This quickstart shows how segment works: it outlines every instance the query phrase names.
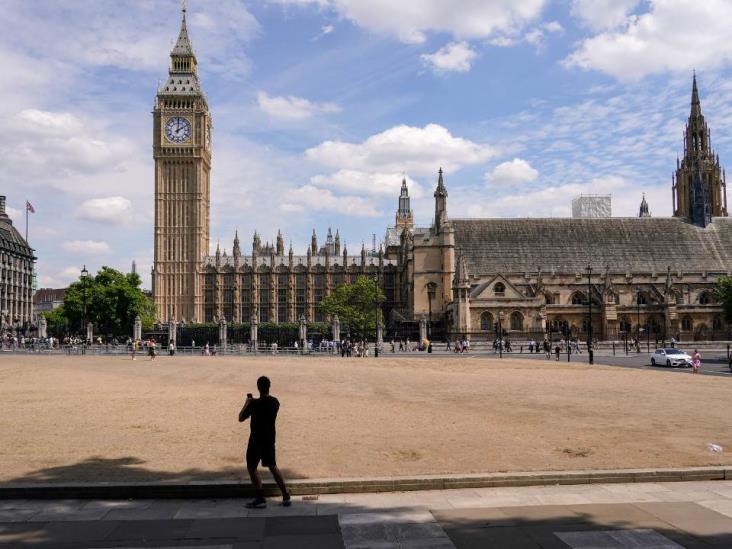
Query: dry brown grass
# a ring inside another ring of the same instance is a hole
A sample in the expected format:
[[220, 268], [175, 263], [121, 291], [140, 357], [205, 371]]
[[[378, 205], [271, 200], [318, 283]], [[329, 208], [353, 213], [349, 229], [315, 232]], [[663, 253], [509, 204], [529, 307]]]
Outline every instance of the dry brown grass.
[[[236, 421], [245, 393], [254, 391], [257, 376], [270, 375], [274, 394], [282, 403], [278, 426], [278, 460], [291, 477], [337, 477], [662, 466], [732, 464], [732, 381], [723, 378], [532, 360], [392, 357], [376, 359], [298, 358], [161, 357], [154, 362], [104, 357], [0, 357], [0, 482], [232, 478], [239, 478], [248, 426]], [[725, 454], [711, 455], [705, 447], [710, 441], [725, 446]]]

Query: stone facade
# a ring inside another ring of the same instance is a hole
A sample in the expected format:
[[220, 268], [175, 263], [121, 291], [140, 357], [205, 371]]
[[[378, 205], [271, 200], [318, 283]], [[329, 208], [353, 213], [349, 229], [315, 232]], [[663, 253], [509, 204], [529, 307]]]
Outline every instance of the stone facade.
[[4, 330], [12, 328], [26, 328], [33, 322], [33, 273], [35, 258], [33, 250], [19, 233], [6, 213], [5, 209], [6, 197], [0, 195], [0, 329]]
[[154, 113], [155, 203], [155, 257], [153, 292], [159, 322], [251, 322], [293, 323], [304, 317], [309, 321], [329, 321], [318, 313], [317, 304], [340, 284], [353, 282], [360, 274], [375, 277], [386, 294], [385, 315], [392, 331], [397, 323], [441, 324], [449, 336], [493, 338], [497, 322], [510, 334], [527, 336], [556, 331], [587, 337], [591, 301], [593, 333], [598, 339], [654, 333], [654, 337], [680, 335], [683, 339], [717, 337], [728, 332], [721, 307], [713, 301], [716, 280], [732, 273], [732, 222], [727, 218], [725, 177], [710, 145], [710, 134], [703, 116], [695, 78], [683, 155], [674, 182], [674, 218], [652, 217], [644, 196], [636, 218], [453, 219], [448, 216], [448, 191], [441, 169], [436, 184], [434, 223], [430, 226], [415, 226], [406, 179], [402, 183], [394, 226], [387, 229], [383, 247], [369, 252], [362, 246], [360, 255], [349, 255], [338, 231], [330, 232], [321, 247], [314, 230], [306, 254], [285, 253], [284, 237], [279, 232], [273, 242], [264, 244], [255, 231], [249, 254], [243, 253], [237, 233], [229, 256], [218, 247], [214, 255], [208, 255], [211, 147], [211, 118], [197, 78], [196, 61], [187, 34], [184, 14], [180, 35], [172, 52], [169, 78], [159, 89]]
[[[588, 298], [592, 304], [593, 337], [613, 340], [624, 335], [660, 338], [680, 335], [683, 340], [729, 337], [729, 330], [720, 305], [715, 303], [714, 288], [720, 277], [732, 274], [732, 221], [726, 215], [726, 187], [718, 159], [709, 148], [709, 133], [702, 115], [695, 78], [685, 150], [674, 186], [675, 215], [671, 218], [652, 218], [644, 196], [636, 218], [573, 219], [450, 219], [447, 214], [447, 190], [440, 170], [435, 196], [435, 223], [430, 227], [402, 231], [399, 249], [387, 248], [398, 260], [408, 307], [414, 321], [428, 315], [446, 320], [449, 333], [491, 339], [497, 325], [519, 338], [554, 331], [586, 337], [590, 328]], [[696, 192], [688, 186], [696, 181]]]

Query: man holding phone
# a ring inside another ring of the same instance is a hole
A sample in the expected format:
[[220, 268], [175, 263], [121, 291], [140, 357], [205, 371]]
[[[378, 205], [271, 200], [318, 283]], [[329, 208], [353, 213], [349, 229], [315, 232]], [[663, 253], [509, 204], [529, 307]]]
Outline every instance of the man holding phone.
[[262, 482], [257, 470], [260, 460], [263, 466], [268, 467], [282, 494], [284, 506], [289, 506], [292, 501], [287, 491], [283, 477], [276, 464], [275, 447], [275, 424], [280, 402], [269, 394], [271, 382], [265, 375], [257, 379], [257, 385], [260, 395], [259, 399], [254, 399], [251, 393], [247, 394], [247, 399], [239, 414], [239, 423], [251, 418], [250, 427], [251, 431], [246, 454], [247, 469], [254, 488], [256, 496], [254, 500], [246, 504], [246, 508], [266, 508], [266, 503], [262, 488]]

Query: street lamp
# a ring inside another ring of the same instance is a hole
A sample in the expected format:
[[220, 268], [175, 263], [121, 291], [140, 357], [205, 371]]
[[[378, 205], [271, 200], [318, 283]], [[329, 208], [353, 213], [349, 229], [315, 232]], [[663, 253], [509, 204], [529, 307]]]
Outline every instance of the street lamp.
[[589, 263], [586, 269], [588, 274], [588, 328], [587, 343], [589, 365], [594, 363], [593, 341], [592, 334], [592, 310], [591, 287], [591, 280], [592, 268]]
[[498, 338], [499, 354], [499, 358], [502, 358], [503, 340], [503, 335], [502, 322], [504, 315], [503, 311], [499, 311], [498, 316]]
[[636, 348], [639, 353], [640, 345], [640, 341], [639, 336], [640, 338], [640, 314], [641, 294], [640, 289], [637, 289], [637, 325]]
[[83, 311], [82, 324], [81, 329], [83, 334], [86, 326], [87, 306], [87, 281], [89, 273], [85, 265], [84, 265], [81, 271], [81, 275], [83, 294]]
[[427, 285], [428, 299], [428, 338], [431, 342], [432, 337], [431, 336], [432, 306], [432, 301], [435, 297], [437, 284], [433, 282], [429, 282]]
[[376, 291], [375, 294], [374, 310], [375, 320], [375, 334], [374, 357], [378, 358], [379, 354], [379, 296], [378, 271], [374, 271], [374, 279]]

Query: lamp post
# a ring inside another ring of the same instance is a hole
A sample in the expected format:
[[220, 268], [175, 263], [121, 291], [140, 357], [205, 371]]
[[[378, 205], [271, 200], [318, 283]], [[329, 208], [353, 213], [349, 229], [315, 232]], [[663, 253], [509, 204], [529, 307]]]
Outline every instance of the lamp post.
[[588, 333], [587, 338], [588, 360], [591, 365], [594, 363], [593, 340], [592, 335], [592, 310], [591, 287], [591, 280], [592, 268], [589, 263], [586, 269], [588, 274]]
[[83, 333], [84, 330], [86, 330], [87, 303], [87, 282], [89, 273], [85, 265], [84, 265], [81, 271], [81, 275], [83, 296], [83, 312], [81, 328]]
[[431, 334], [432, 308], [432, 301], [435, 297], [437, 284], [433, 282], [429, 282], [427, 285], [428, 299], [428, 338], [431, 342], [432, 337]]
[[379, 289], [378, 278], [378, 271], [374, 271], [374, 279], [376, 292], [375, 293], [374, 309], [375, 325], [375, 333], [374, 356], [377, 359], [379, 355], [379, 314], [378, 316], [379, 308], [378, 309], [379, 301], [379, 297], [378, 293]]
[[639, 289], [637, 291], [637, 325], [636, 348], [639, 353], [640, 345], [640, 309], [641, 293]]
[[503, 340], [503, 335], [502, 322], [504, 314], [503, 311], [499, 311], [498, 316], [498, 338], [499, 354], [499, 358], [502, 358]]

